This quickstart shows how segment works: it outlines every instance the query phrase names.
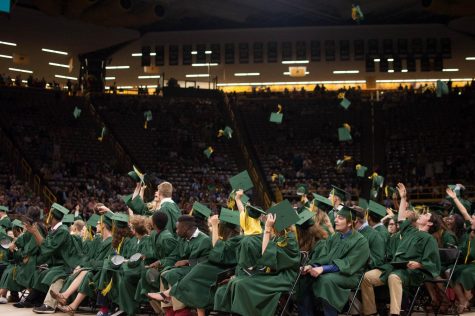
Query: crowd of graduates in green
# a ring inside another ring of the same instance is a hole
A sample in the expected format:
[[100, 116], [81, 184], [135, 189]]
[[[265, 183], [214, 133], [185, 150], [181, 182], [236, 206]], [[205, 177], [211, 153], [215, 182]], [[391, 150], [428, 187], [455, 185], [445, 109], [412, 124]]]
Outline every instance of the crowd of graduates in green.
[[[230, 179], [232, 191], [227, 205], [216, 215], [203, 204], [196, 201], [190, 213], [184, 215], [172, 199], [173, 187], [169, 182], [159, 183], [153, 201], [145, 203], [143, 177], [136, 169], [128, 175], [137, 183], [134, 192], [122, 198], [129, 208], [129, 214], [116, 212], [99, 203], [86, 223], [55, 202], [44, 219], [40, 208], [30, 207], [24, 216], [10, 219], [8, 207], [0, 206], [0, 260], [2, 271], [0, 282], [0, 304], [13, 303], [16, 308], [33, 308], [34, 313], [45, 314], [61, 311], [73, 315], [83, 305], [95, 306], [98, 316], [138, 314], [142, 307], [150, 305], [157, 314], [174, 315], [192, 315], [192, 309], [200, 316], [212, 311], [227, 315], [274, 315], [288, 293], [293, 293], [293, 304], [301, 315], [317, 315], [334, 316], [346, 311], [351, 294], [361, 281], [361, 307], [351, 314], [374, 315], [382, 313], [374, 288], [383, 286], [389, 289], [388, 311], [389, 315], [400, 315], [404, 309], [403, 295], [405, 290], [426, 280], [448, 277], [451, 267], [442, 266], [439, 248], [457, 247], [462, 252], [450, 284], [455, 294], [457, 313], [469, 311], [475, 279], [475, 252], [473, 240], [475, 236], [475, 216], [470, 215], [471, 204], [462, 198], [463, 185], [447, 187], [447, 197], [452, 206], [444, 218], [437, 209], [412, 207], [405, 186], [399, 183], [394, 194], [394, 210], [372, 201], [362, 207], [350, 201], [348, 193], [336, 186], [332, 187], [328, 198], [314, 193], [298, 191], [302, 201], [294, 206], [286, 199], [265, 210], [251, 204], [245, 192], [253, 187], [247, 171]], [[431, 298], [431, 307], [442, 311], [449, 306], [449, 297], [436, 286], [426, 288]]]

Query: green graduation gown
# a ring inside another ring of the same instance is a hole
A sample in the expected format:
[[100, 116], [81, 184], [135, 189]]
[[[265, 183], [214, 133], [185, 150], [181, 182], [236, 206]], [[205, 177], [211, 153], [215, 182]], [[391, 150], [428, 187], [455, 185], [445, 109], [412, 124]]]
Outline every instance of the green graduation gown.
[[12, 225], [10, 218], [7, 216], [6, 216], [1, 219], [0, 220], [0, 227], [3, 227], [5, 229], [9, 229], [13, 226]]
[[370, 226], [366, 226], [359, 231], [368, 241], [370, 252], [369, 268], [372, 269], [383, 264], [385, 259], [386, 247], [386, 239], [383, 239], [383, 236], [371, 227]]
[[178, 244], [175, 250], [167, 257], [160, 261], [165, 268], [160, 277], [163, 283], [166, 288], [174, 284], [185, 276], [193, 267], [190, 266], [173, 267], [175, 263], [180, 260], [196, 260], [202, 261], [206, 260], [212, 247], [210, 237], [201, 232], [199, 232], [197, 236], [188, 240], [180, 237], [178, 239]]
[[215, 287], [211, 287], [216, 283], [217, 275], [225, 270], [236, 266], [237, 262], [237, 251], [243, 236], [239, 235], [233, 237], [228, 240], [218, 240], [210, 253], [207, 261], [200, 263], [193, 267], [189, 273], [172, 287], [170, 294], [186, 305], [188, 307], [205, 309], [213, 306], [214, 299]]
[[461, 254], [459, 262], [463, 262], [455, 267], [452, 279], [452, 285], [461, 284], [464, 289], [468, 291], [475, 288], [475, 237], [470, 238], [470, 233], [468, 232], [463, 235], [460, 244]]
[[168, 220], [167, 222], [166, 229], [172, 233], [174, 235], [176, 235], [176, 224], [178, 219], [181, 215], [181, 212], [176, 203], [171, 200], [169, 201], [165, 201], [161, 203], [159, 210], [160, 211], [164, 213], [168, 216]]
[[[160, 260], [170, 256], [173, 251], [177, 248], [178, 242], [172, 233], [168, 230], [164, 230], [159, 233], [155, 231], [152, 232], [149, 239], [149, 245], [143, 249], [145, 258], [145, 264], [150, 264], [158, 260]], [[156, 291], [159, 291], [159, 281], [154, 284], [147, 282], [146, 274], [149, 269], [144, 268], [141, 273], [141, 275], [135, 294], [135, 301], [140, 302], [149, 301], [145, 294]]]
[[[22, 263], [18, 265], [14, 276], [12, 276], [16, 282], [24, 288], [32, 288], [39, 275], [36, 271], [37, 261], [37, 256], [40, 251], [40, 247], [38, 246], [34, 237], [31, 233], [25, 231], [15, 242], [15, 244], [19, 250], [18, 249], [19, 254], [22, 258]], [[39, 231], [43, 238], [47, 235], [47, 231], [39, 227]]]
[[286, 237], [278, 237], [270, 241], [264, 253], [257, 261], [257, 266], [264, 268], [251, 276], [247, 274], [236, 275], [227, 285], [221, 287], [216, 291], [214, 303], [214, 309], [218, 311], [237, 313], [243, 316], [254, 316], [258, 315], [267, 316], [274, 315], [276, 309], [280, 298], [281, 294], [288, 291], [296, 277], [299, 269], [300, 257], [298, 245], [294, 233], [289, 232]]
[[46, 237], [40, 247], [40, 252], [38, 256], [37, 263], [38, 264], [48, 263], [48, 270], [39, 272], [38, 278], [33, 287], [34, 288], [42, 292], [46, 293], [52, 283], [61, 278], [66, 278], [69, 274], [77, 265], [82, 255], [82, 248], [78, 246], [73, 238], [70, 234], [67, 226], [62, 225], [53, 231], [49, 231]]
[[382, 224], [375, 225], [373, 228], [374, 230], [380, 234], [384, 241], [385, 243], [389, 238], [389, 233], [386, 227], [381, 223]]
[[322, 299], [339, 311], [341, 311], [347, 302], [351, 289], [356, 287], [370, 256], [370, 252], [368, 242], [365, 237], [355, 230], [345, 237], [347, 238], [342, 238], [342, 234], [338, 232], [328, 238], [318, 253], [316, 251], [314, 256], [309, 261], [309, 265], [330, 265], [334, 264], [339, 268], [339, 272], [329, 273], [323, 274], [315, 278], [308, 275], [303, 278], [303, 282], [307, 282], [311, 279], [311, 287], [314, 296]]
[[400, 226], [401, 239], [393, 257], [394, 262], [416, 261], [422, 264], [423, 269], [412, 270], [406, 269], [389, 269], [381, 275], [381, 281], [386, 282], [389, 275], [391, 273], [397, 274], [401, 279], [403, 283], [403, 286], [416, 286], [421, 282], [428, 278], [432, 278], [436, 277], [440, 274], [441, 266], [437, 242], [434, 237], [429, 234], [414, 227], [409, 220], [405, 220]]

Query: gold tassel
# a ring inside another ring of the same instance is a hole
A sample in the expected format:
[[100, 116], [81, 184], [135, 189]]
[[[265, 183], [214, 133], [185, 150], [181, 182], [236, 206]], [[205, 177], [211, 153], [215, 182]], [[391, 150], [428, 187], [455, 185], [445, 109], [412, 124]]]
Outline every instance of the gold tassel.
[[107, 286], [101, 291], [101, 293], [104, 297], [105, 296], [109, 293], [112, 288], [112, 279], [111, 279]]
[[125, 239], [124, 237], [123, 237], [117, 249], [117, 254], [120, 254], [121, 248]]
[[148, 127], [148, 122], [149, 121], [145, 120], [144, 127], [144, 129], [147, 129]]
[[220, 129], [218, 132], [217, 137], [222, 137], [224, 134], [224, 130]]
[[278, 109], [277, 113], [281, 113], [282, 111], [282, 105], [278, 104]]
[[13, 280], [16, 280], [17, 266], [15, 265], [12, 272], [12, 276]]
[[469, 239], [468, 243], [467, 254], [464, 261], [464, 264], [467, 264], [468, 259], [470, 255], [471, 240]]
[[46, 224], [50, 224], [51, 218], [52, 216], [52, 212], [54, 211], [50, 210], [48, 214], [48, 216], [46, 220]]
[[284, 240], [276, 242], [276, 243], [278, 247], [282, 248], [286, 247], [288, 243], [287, 242], [287, 230], [284, 230]]

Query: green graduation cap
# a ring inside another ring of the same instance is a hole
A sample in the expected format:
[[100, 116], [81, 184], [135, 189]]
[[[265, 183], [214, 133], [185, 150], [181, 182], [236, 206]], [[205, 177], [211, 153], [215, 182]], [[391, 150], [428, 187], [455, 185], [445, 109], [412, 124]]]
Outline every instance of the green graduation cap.
[[0, 212], [4, 212], [7, 213], [9, 212], [9, 208], [7, 206], [1, 205], [0, 206]]
[[314, 197], [313, 203], [320, 209], [324, 211], [328, 211], [334, 208], [330, 200], [327, 198], [323, 196], [313, 193], [313, 197]]
[[281, 124], [283, 119], [283, 113], [276, 112], [272, 112], [269, 119], [270, 122], [278, 124]]
[[129, 217], [127, 214], [123, 213], [114, 213], [112, 219], [115, 225], [119, 228], [124, 228], [128, 226], [129, 218]]
[[197, 215], [208, 219], [212, 212], [208, 207], [203, 204], [196, 201], [193, 205], [192, 208], [193, 216]]
[[377, 175], [373, 177], [373, 185], [377, 187], [382, 187], [382, 186], [384, 182], [384, 177], [379, 175]]
[[352, 221], [356, 219], [357, 217], [357, 211], [355, 210], [342, 204], [338, 206], [337, 207], [337, 215], [345, 218], [350, 221]]
[[389, 186], [385, 186], [384, 190], [385, 194], [386, 197], [391, 198], [393, 197], [394, 193], [398, 194], [398, 192], [396, 188]]
[[[123, 195], [122, 198], [123, 201], [127, 206], [128, 204], [132, 199], [133, 194], [128, 194], [130, 195]], [[129, 172], [129, 176], [133, 177], [130, 174]]]
[[109, 226], [110, 227], [112, 227], [114, 216], [115, 214], [113, 212], [107, 211], [103, 216], [102, 214], [102, 219], [103, 223]]
[[346, 200], [347, 195], [349, 195], [349, 193], [348, 193], [342, 189], [333, 185], [332, 184], [332, 189], [330, 193], [332, 195], [334, 195], [338, 197], [343, 201]]
[[233, 225], [240, 226], [240, 215], [238, 211], [233, 211], [229, 209], [225, 208], [221, 208], [221, 211], [219, 217], [220, 221], [222, 221]]
[[314, 215], [315, 217], [315, 213], [312, 212], [307, 210], [304, 210], [298, 214], [299, 219], [296, 223], [296, 225], [303, 227], [308, 227], [312, 226], [315, 222], [313, 220]]
[[153, 117], [152, 112], [150, 109], [149, 111], [145, 111], [144, 114], [144, 118], [145, 116], [146, 121], [152, 121]]
[[254, 206], [249, 203], [246, 203], [245, 206], [248, 215], [252, 218], [258, 218], [262, 215], [266, 215], [267, 214], [265, 211], [258, 207]]
[[15, 227], [23, 228], [24, 226], [22, 222], [20, 220], [16, 219], [12, 221], [12, 226]]
[[300, 219], [296, 212], [288, 200], [284, 200], [268, 209], [268, 213], [272, 213], [276, 215], [276, 221], [274, 226], [277, 231], [281, 231], [290, 226], [298, 222]]
[[454, 190], [454, 192], [458, 198], [461, 198], [462, 192], [464, 189], [464, 187], [463, 186], [459, 184], [454, 184], [456, 185], [448, 185], [448, 189], [449, 187], [453, 192]]
[[97, 214], [92, 214], [91, 216], [86, 223], [87, 226], [90, 227], [97, 227], [97, 225], [100, 219], [100, 216]]
[[241, 200], [244, 205], [247, 205], [250, 199], [246, 194], [244, 194], [241, 196]]
[[356, 168], [356, 172], [358, 177], [364, 177], [366, 172], [368, 169], [367, 167], [360, 164], [359, 164], [354, 168]]
[[364, 209], [368, 209], [368, 202], [367, 200], [363, 198], [359, 198], [358, 202], [358, 206]]
[[297, 184], [296, 189], [296, 193], [298, 196], [302, 196], [307, 194], [308, 192], [308, 186], [309, 185], [300, 183], [301, 184]]
[[53, 212], [53, 216], [54, 216], [59, 219], [61, 219], [70, 212], [69, 211], [69, 210], [61, 205], [57, 203], [53, 203], [51, 207], [50, 212]]
[[219, 130], [218, 133], [218, 137], [224, 136], [229, 139], [233, 138], [232, 137], [233, 130], [228, 126], [226, 126], [224, 130]]
[[79, 117], [81, 114], [82, 110], [80, 109], [76, 106], [74, 110], [73, 115], [75, 119], [79, 118]]
[[341, 105], [344, 109], [348, 109], [348, 108], [351, 104], [351, 103], [348, 99], [344, 98], [343, 98], [340, 103], [340, 107]]
[[369, 212], [373, 213], [382, 217], [386, 216], [387, 212], [385, 206], [382, 205], [370, 200], [368, 206], [368, 208]]
[[346, 128], [344, 127], [342, 127], [338, 129], [338, 135], [339, 141], [343, 142], [346, 141], [351, 141], [352, 139], [350, 131]]
[[74, 214], [67, 214], [63, 216], [62, 223], [66, 225], [67, 226], [71, 226], [74, 222]]
[[229, 182], [233, 190], [237, 190], [241, 189], [244, 191], [246, 191], [254, 187], [251, 179], [247, 170], [245, 170], [234, 176], [229, 179]]
[[101, 136], [100, 136], [96, 139], [98, 139], [98, 141], [102, 142], [105, 135], [107, 131], [106, 127], [104, 126], [101, 131]]
[[214, 149], [210, 146], [206, 148], [203, 152], [204, 155], [209, 159], [213, 153], [214, 151]]
[[[144, 183], [144, 179], [145, 175], [138, 170], [136, 166], [133, 166], [133, 170], [129, 172], [128, 171], [128, 175], [134, 182], [138, 183], [139, 182]], [[125, 203], [125, 200], [124, 201]]]

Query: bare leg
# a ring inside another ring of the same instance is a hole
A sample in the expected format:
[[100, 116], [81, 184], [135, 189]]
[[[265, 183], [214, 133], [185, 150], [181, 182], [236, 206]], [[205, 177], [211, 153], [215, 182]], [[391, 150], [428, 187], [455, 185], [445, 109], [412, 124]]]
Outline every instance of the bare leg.
[[87, 296], [83, 293], [78, 293], [74, 301], [69, 305], [73, 310], [77, 310], [77, 309], [81, 303], [86, 297]]
[[87, 273], [87, 271], [81, 271], [74, 280], [65, 292], [62, 293], [63, 297], [67, 299], [77, 291], [84, 278]]
[[204, 309], [197, 309], [197, 316], [206, 316], [205, 311]]

